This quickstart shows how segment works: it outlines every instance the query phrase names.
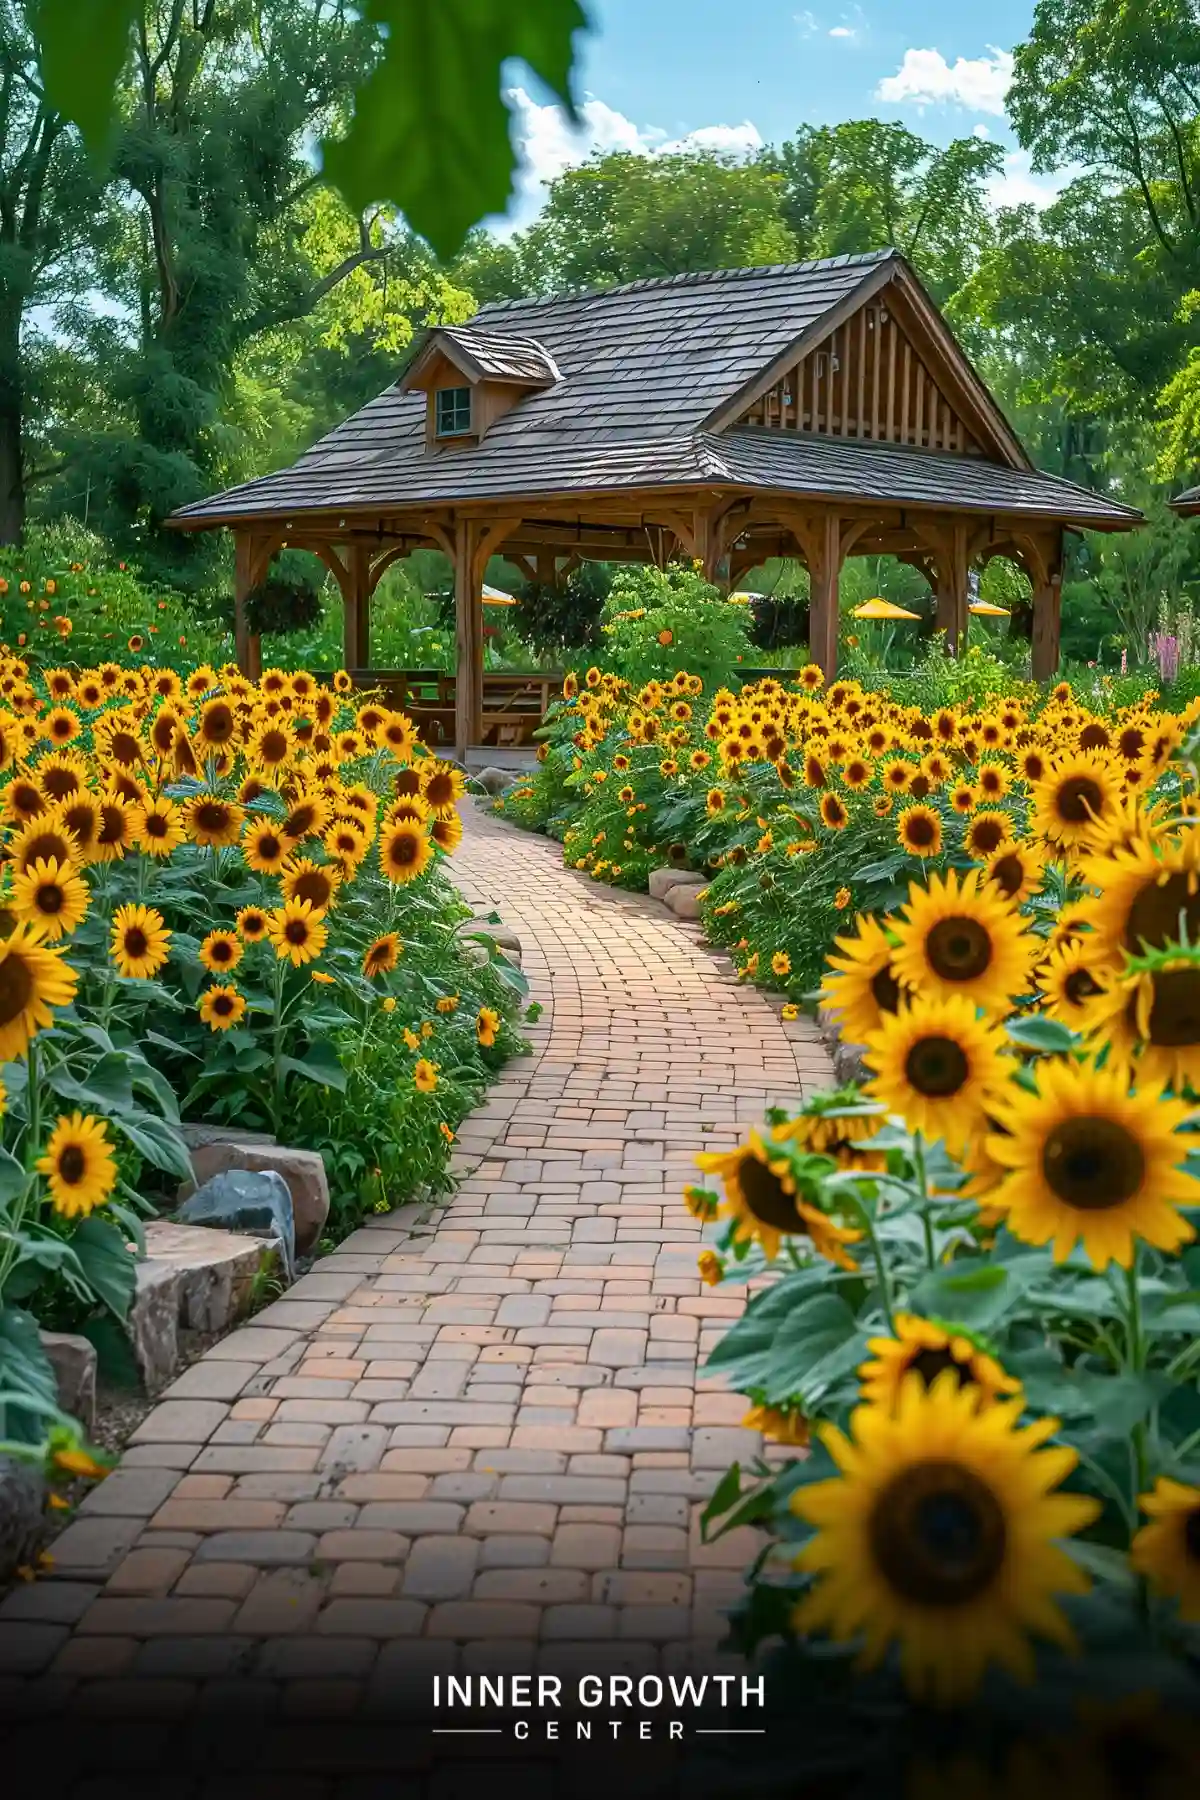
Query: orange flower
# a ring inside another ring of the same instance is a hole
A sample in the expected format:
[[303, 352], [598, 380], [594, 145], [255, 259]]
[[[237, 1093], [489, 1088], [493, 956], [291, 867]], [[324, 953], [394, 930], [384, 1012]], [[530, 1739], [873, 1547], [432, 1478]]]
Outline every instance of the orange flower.
[[673, 641], [673, 633], [668, 629], [664, 629], [658, 633], [658, 642], [664, 647], [668, 647]]

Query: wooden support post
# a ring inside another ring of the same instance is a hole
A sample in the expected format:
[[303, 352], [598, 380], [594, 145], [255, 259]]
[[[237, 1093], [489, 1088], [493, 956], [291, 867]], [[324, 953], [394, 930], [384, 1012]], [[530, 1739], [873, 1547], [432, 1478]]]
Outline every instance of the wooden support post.
[[468, 749], [482, 736], [482, 701], [483, 647], [480, 587], [474, 578], [480, 527], [473, 520], [457, 519], [454, 528], [454, 558], [456, 630], [455, 757], [465, 767]]
[[1052, 556], [1048, 558], [1044, 569], [1038, 571], [1038, 578], [1033, 585], [1031, 667], [1034, 680], [1047, 680], [1056, 673], [1059, 665], [1062, 577], [1062, 536], [1059, 532]]
[[832, 680], [837, 668], [839, 617], [839, 582], [841, 562], [841, 533], [839, 516], [830, 512], [813, 521], [804, 543], [810, 583], [809, 644], [811, 659], [823, 669], [827, 680]]
[[348, 558], [349, 590], [345, 598], [344, 623], [344, 653], [347, 670], [364, 671], [370, 667], [370, 613], [372, 586], [370, 552], [366, 545], [355, 544], [350, 547]]
[[261, 673], [261, 640], [250, 628], [246, 608], [246, 598], [257, 582], [256, 558], [257, 544], [252, 534], [238, 531], [235, 538], [235, 635], [236, 657], [239, 670], [249, 678], [257, 680]]
[[937, 630], [945, 632], [947, 648], [952, 655], [959, 655], [965, 648], [968, 623], [968, 526], [966, 521], [955, 519], [943, 533], [937, 559], [936, 619]]

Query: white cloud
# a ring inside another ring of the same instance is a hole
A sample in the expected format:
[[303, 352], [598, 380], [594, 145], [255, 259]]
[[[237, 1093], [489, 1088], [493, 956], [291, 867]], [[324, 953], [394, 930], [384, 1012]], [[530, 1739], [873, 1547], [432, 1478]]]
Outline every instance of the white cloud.
[[820, 27], [819, 21], [809, 9], [794, 15], [794, 21], [800, 30], [800, 35], [804, 37], [810, 37], [816, 34]]
[[646, 156], [688, 149], [705, 149], [746, 156], [763, 146], [763, 138], [749, 119], [737, 125], [717, 124], [700, 127], [673, 140], [660, 126], [639, 126], [623, 114], [591, 96], [580, 105], [580, 126], [572, 128], [562, 108], [552, 103], [540, 106], [522, 87], [515, 87], [506, 94], [513, 116], [512, 133], [521, 163], [515, 196], [506, 219], [489, 222], [502, 233], [527, 225], [541, 208], [547, 185], [569, 168], [583, 164], [595, 153], [622, 152]]
[[834, 39], [853, 40], [858, 34], [853, 28], [846, 26], [837, 26], [829, 29], [828, 36]]
[[988, 202], [994, 208], [1031, 204], [1040, 210], [1051, 203], [1079, 170], [1063, 169], [1048, 177], [1034, 176], [1029, 153], [1021, 149], [1006, 153], [1001, 171], [989, 178], [985, 186]]
[[876, 98], [897, 104], [934, 105], [957, 105], [971, 111], [1004, 116], [1004, 96], [1013, 79], [1013, 55], [989, 44], [986, 55], [976, 58], [958, 57], [951, 66], [937, 49], [907, 48], [897, 74], [882, 79], [876, 90]]
[[860, 5], [856, 5], [848, 11], [842, 13], [840, 22], [829, 29], [827, 34], [830, 39], [848, 44], [858, 44], [867, 37], [867, 21]]

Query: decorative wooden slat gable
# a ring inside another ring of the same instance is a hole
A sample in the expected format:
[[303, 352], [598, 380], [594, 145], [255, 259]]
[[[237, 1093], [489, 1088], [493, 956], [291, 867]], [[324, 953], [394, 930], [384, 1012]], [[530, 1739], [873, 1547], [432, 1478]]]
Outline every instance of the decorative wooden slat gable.
[[891, 283], [805, 351], [791, 370], [760, 395], [735, 422], [742, 424], [866, 442], [889, 443], [976, 456], [984, 453], [940, 378], [930, 371], [928, 355], [919, 348], [921, 335], [907, 316], [904, 298]]

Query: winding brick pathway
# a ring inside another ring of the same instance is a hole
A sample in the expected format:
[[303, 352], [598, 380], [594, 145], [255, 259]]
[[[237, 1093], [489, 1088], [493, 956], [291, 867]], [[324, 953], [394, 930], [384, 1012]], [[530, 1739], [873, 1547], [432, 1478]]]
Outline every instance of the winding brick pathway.
[[679, 1201], [698, 1148], [729, 1148], [770, 1106], [829, 1083], [828, 1061], [809, 1023], [783, 1024], [777, 1010], [656, 902], [603, 890], [563, 868], [560, 850], [468, 808], [456, 875], [477, 910], [497, 909], [520, 936], [533, 996], [544, 1004], [530, 1057], [514, 1061], [460, 1133], [458, 1193], [426, 1223], [415, 1207], [369, 1222], [286, 1294], [180, 1376], [138, 1430], [117, 1471], [91, 1494], [57, 1544], [55, 1573], [0, 1604], [0, 1674], [10, 1699], [24, 1681], [110, 1716], [132, 1684], [164, 1719], [236, 1686], [239, 1698], [282, 1684], [284, 1712], [302, 1714], [321, 1699], [349, 1708], [393, 1667], [475, 1671], [503, 1666], [670, 1667], [718, 1638], [747, 1553], [744, 1541], [700, 1546], [695, 1517], [722, 1470], [761, 1447], [740, 1424], [745, 1404], [697, 1374], [698, 1362], [740, 1303], [702, 1287], [695, 1272], [699, 1233]]

